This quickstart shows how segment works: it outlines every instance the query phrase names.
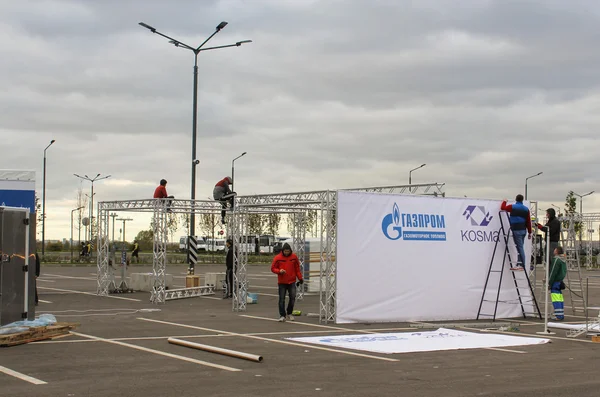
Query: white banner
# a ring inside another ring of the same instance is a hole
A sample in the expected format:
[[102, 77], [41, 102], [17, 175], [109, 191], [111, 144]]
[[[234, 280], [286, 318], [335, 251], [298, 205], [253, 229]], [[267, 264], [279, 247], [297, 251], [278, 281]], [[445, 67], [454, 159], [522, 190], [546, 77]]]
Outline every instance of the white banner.
[[484, 348], [492, 348], [544, 344], [551, 340], [541, 338], [512, 336], [500, 334], [476, 333], [441, 328], [435, 331], [399, 333], [385, 333], [362, 335], [343, 335], [295, 338], [285, 338], [293, 341], [359, 350], [386, 354], [450, 350]]
[[[501, 201], [491, 200], [443, 198], [339, 191], [338, 196], [338, 217], [336, 291], [336, 323], [456, 320], [476, 319], [500, 226], [499, 214]], [[496, 318], [506, 318], [523, 316], [509, 263], [502, 265], [504, 244], [501, 235], [493, 270], [504, 269]], [[483, 302], [481, 313], [493, 314], [500, 273], [491, 273], [485, 298], [493, 302]], [[534, 311], [524, 272], [515, 272], [527, 313]], [[515, 246], [511, 239], [509, 246], [512, 261], [518, 260]], [[527, 260], [531, 252], [531, 240], [526, 239], [525, 249]], [[508, 228], [508, 217], [503, 213], [504, 225]], [[491, 319], [490, 315], [479, 319]]]

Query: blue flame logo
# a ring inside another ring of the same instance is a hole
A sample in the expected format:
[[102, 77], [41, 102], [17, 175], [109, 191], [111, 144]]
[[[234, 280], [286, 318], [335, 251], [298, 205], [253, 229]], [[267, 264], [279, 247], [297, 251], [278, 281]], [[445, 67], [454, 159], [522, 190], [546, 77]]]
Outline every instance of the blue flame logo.
[[[387, 214], [382, 221], [382, 231], [386, 238], [393, 240], [399, 240], [402, 236], [402, 229], [400, 225], [400, 213], [399, 208], [395, 202], [394, 204], [392, 213]], [[391, 225], [391, 229], [396, 232], [390, 235], [389, 229]]]

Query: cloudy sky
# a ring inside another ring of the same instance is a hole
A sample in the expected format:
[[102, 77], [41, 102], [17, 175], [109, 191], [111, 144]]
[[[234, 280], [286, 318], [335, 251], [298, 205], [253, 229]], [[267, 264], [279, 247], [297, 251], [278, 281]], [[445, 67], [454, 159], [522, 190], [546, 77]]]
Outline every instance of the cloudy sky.
[[[600, 57], [597, 46], [600, 36], [600, 4], [591, 0], [229, 0], [106, 0], [102, 1], [0, 0], [0, 101], [1, 169], [35, 169], [41, 198], [43, 151], [52, 138], [57, 142], [47, 150], [46, 239], [69, 237], [70, 210], [76, 208], [78, 188], [89, 194], [90, 182], [83, 183], [72, 174], [111, 175], [109, 179], [95, 183], [96, 201], [150, 198], [160, 178], [168, 179], [168, 193], [186, 199], [190, 194], [193, 54], [137, 25], [142, 21], [189, 45], [198, 46], [222, 20], [230, 24], [206, 45], [217, 46], [251, 38], [251, 44], [199, 54], [198, 160], [197, 198], [208, 198], [216, 181], [230, 173], [231, 160], [245, 150], [249, 154], [236, 162], [236, 192], [249, 194], [408, 184], [408, 171], [426, 162], [426, 167], [413, 172], [413, 183], [445, 182], [447, 195], [500, 199], [524, 192], [525, 178], [539, 172], [544, 174], [529, 181], [529, 198], [540, 202], [544, 209], [552, 204], [562, 207], [569, 189], [581, 194], [599, 190], [583, 200], [584, 212], [600, 212], [600, 139]], [[148, 221], [135, 214], [127, 226], [127, 239], [148, 227]]]

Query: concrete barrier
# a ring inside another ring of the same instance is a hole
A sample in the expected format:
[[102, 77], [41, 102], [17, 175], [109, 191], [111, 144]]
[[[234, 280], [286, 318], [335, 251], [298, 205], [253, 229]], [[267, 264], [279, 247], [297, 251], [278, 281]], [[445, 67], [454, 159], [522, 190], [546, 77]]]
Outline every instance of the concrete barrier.
[[[129, 287], [135, 291], [140, 291], [151, 292], [153, 287], [154, 282], [153, 273], [131, 273]], [[173, 276], [170, 274], [165, 274], [165, 284], [166, 288], [170, 289], [174, 289]]]

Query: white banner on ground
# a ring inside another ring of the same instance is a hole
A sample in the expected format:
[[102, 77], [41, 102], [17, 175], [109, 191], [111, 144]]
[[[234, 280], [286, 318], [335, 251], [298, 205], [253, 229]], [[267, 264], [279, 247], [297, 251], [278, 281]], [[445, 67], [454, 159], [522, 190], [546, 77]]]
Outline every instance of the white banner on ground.
[[388, 333], [352, 335], [344, 335], [294, 338], [286, 338], [294, 341], [343, 348], [388, 354], [466, 349], [510, 347], [515, 346], [534, 345], [547, 343], [551, 340], [541, 338], [512, 336], [500, 334], [476, 333], [455, 330], [451, 329], [440, 328], [434, 331], [403, 333]]
[[[336, 291], [336, 323], [456, 320], [476, 319], [500, 227], [499, 213], [501, 201], [491, 200], [443, 198], [339, 191], [338, 196], [338, 217]], [[493, 269], [504, 269], [496, 318], [520, 317], [522, 313], [509, 264], [502, 265], [504, 243], [501, 237]], [[485, 300], [481, 313], [493, 314], [500, 273], [491, 273]], [[515, 272], [522, 293], [526, 295], [525, 311], [532, 314], [531, 293], [527, 288], [525, 272]], [[511, 259], [516, 260], [517, 256], [514, 243], [510, 240]], [[531, 240], [526, 239], [526, 257], [530, 258]], [[509, 219], [503, 214], [506, 228]]]

